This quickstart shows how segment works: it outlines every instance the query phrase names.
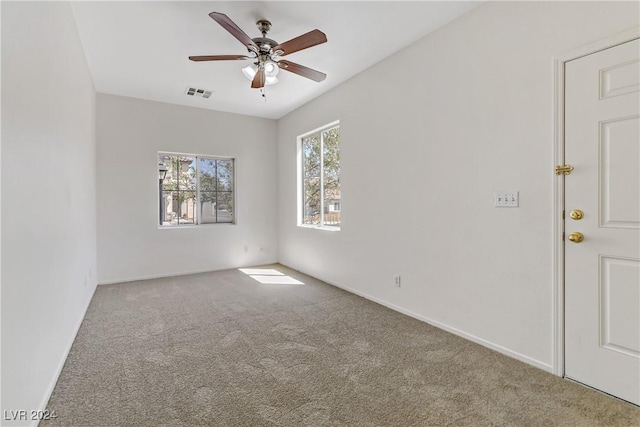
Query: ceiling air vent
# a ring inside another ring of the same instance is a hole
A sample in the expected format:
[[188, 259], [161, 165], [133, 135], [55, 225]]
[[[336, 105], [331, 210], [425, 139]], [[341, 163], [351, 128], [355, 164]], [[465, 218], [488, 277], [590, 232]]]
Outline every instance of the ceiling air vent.
[[201, 89], [189, 86], [186, 90], [185, 93], [186, 95], [191, 96], [197, 97], [208, 98], [210, 97], [213, 91], [204, 89]]

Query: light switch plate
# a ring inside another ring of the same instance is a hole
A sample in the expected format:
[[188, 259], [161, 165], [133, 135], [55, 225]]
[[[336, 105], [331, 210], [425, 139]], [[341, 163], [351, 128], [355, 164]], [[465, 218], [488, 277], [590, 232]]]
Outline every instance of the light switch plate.
[[519, 207], [519, 192], [514, 192], [498, 191], [494, 193], [494, 207]]

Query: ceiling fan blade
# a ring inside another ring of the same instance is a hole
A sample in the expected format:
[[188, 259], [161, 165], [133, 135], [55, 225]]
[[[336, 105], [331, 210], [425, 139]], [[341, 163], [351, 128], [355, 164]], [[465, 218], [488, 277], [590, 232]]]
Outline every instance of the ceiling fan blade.
[[284, 56], [301, 50], [327, 42], [326, 35], [322, 32], [316, 29], [281, 44], [273, 48], [273, 52], [282, 51], [283, 53], [279, 56]]
[[260, 88], [264, 87], [265, 83], [265, 72], [263, 68], [260, 68], [256, 73], [252, 82], [251, 87], [254, 88]]
[[257, 46], [251, 38], [242, 30], [226, 15], [221, 13], [215, 12], [211, 12], [209, 15], [212, 19], [216, 21], [232, 35], [244, 45], [253, 50], [257, 52], [259, 50]]
[[325, 80], [326, 74], [312, 69], [286, 60], [279, 60], [278, 64], [282, 70], [285, 70], [291, 72], [318, 82]]
[[208, 56], [189, 56], [190, 61], [209, 61], [230, 60], [240, 60], [253, 59], [247, 56], [241, 55], [210, 55]]

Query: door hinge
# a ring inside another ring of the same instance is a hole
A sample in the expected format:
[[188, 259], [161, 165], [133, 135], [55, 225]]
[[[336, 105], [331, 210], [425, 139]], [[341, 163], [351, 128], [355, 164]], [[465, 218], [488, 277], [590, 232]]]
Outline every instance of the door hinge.
[[570, 175], [574, 168], [570, 165], [566, 164], [564, 165], [557, 165], [555, 168], [555, 173], [556, 175], [560, 175], [564, 174], [565, 175]]
[[565, 232], [562, 232], [562, 241], [565, 241]]

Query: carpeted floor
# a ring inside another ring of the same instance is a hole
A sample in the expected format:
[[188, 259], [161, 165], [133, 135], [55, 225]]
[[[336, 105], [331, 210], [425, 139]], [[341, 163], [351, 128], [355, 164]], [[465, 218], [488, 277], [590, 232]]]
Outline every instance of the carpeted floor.
[[339, 426], [444, 426], [594, 426], [599, 425], [640, 426], [640, 409], [584, 387], [562, 379], [279, 265], [275, 268], [305, 284], [264, 284], [237, 270], [226, 271], [98, 287], [48, 405], [59, 417], [52, 421], [41, 422], [40, 426]]

